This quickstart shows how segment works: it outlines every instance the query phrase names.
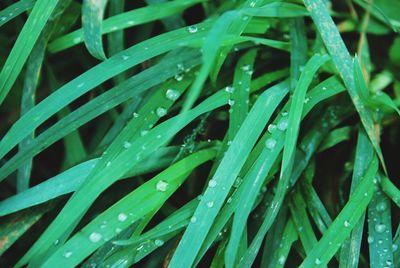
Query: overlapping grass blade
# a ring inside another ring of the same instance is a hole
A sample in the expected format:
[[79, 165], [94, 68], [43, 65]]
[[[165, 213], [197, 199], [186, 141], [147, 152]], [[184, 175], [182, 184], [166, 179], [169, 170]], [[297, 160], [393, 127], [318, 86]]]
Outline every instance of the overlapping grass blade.
[[[265, 91], [258, 99], [252, 108], [249, 114], [246, 118], [222, 160], [212, 179], [212, 187], [208, 187], [203, 196], [202, 199], [193, 216], [196, 220], [188, 226], [182, 239], [170, 263], [171, 266], [184, 267], [189, 266], [193, 263], [200, 248], [212, 224], [231, 188], [235, 179], [259, 136], [263, 128], [276, 108], [287, 92], [287, 83], [281, 83], [274, 87]], [[193, 249], [190, 251], [185, 251], [189, 245]], [[248, 129], [254, 129], [254, 131], [248, 133]]]
[[313, 248], [302, 263], [300, 267], [312, 267], [316, 265], [326, 266], [329, 262], [346, 238], [350, 235], [351, 231], [365, 211], [372, 198], [375, 191], [374, 184], [374, 179], [376, 175], [378, 167], [378, 161], [375, 156], [360, 182], [353, 193], [350, 197], [349, 201], [335, 219], [323, 236]]
[[[192, 40], [195, 38], [201, 38], [207, 30], [207, 25], [203, 25], [196, 34], [188, 33], [186, 29], [181, 29], [154, 37], [131, 47], [125, 50], [97, 65], [60, 88], [37, 105], [17, 121], [3, 138], [0, 143], [0, 159], [18, 143], [42, 123], [51, 116], [74, 100], [78, 98], [95, 87], [116, 75], [144, 61], [179, 47], [180, 43], [186, 40]], [[152, 46], [152, 50], [145, 49]]]
[[[185, 113], [180, 114], [175, 117], [168, 120], [157, 126], [146, 134], [133, 141], [130, 146], [122, 146], [126, 142], [118, 139], [119, 146], [112, 145], [117, 150], [115, 159], [106, 162], [102, 161], [101, 165], [98, 164], [99, 169], [92, 171], [93, 176], [86, 180], [85, 184], [74, 194], [57, 217], [41, 237], [21, 260], [18, 264], [22, 265], [29, 261], [33, 256], [38, 260], [49, 248], [47, 241], [55, 241], [68, 236], [84, 213], [101, 192], [107, 188], [114, 182], [123, 176], [128, 170], [134, 166], [141, 160], [149, 156], [158, 148], [164, 145], [183, 128], [201, 114], [211, 111], [227, 103], [227, 95], [222, 91], [213, 95], [191, 110]], [[65, 216], [70, 219], [69, 224], [58, 224], [63, 221]], [[124, 133], [119, 135], [124, 136], [128, 133]], [[81, 201], [85, 199], [85, 204]], [[129, 133], [129, 127], [127, 132]]]
[[[204, 0], [179, 0], [159, 4], [155, 4], [145, 7], [125, 12], [106, 19], [102, 22], [101, 34], [104, 34], [122, 30], [126, 28], [139, 25], [156, 20], [165, 18], [173, 14], [180, 12], [185, 9]], [[83, 29], [79, 29], [75, 31], [58, 38], [49, 44], [49, 51], [53, 53], [61, 51], [83, 42]]]
[[[163, 82], [167, 79], [177, 74], [179, 71], [176, 67], [178, 63], [188, 68], [192, 68], [200, 63], [199, 54], [195, 51], [187, 51], [181, 53], [173, 58], [168, 57], [169, 61], [164, 61], [130, 78], [123, 83], [111, 89], [82, 106], [63, 118], [50, 128], [42, 133], [27, 146], [0, 168], [0, 179], [3, 179], [16, 169], [25, 160], [37, 154], [55, 142], [94, 118], [138, 94], [147, 90]], [[168, 102], [167, 98], [162, 98], [159, 105], [163, 105], [164, 102]], [[174, 87], [175, 83], [171, 82], [164, 87]], [[188, 81], [184, 80], [180, 85], [187, 85]], [[155, 79], [154, 74], [158, 74]]]
[[333, 147], [342, 142], [349, 140], [351, 136], [353, 128], [349, 126], [344, 126], [346, 127], [341, 127], [334, 130], [328, 136], [321, 145], [319, 149], [319, 153]]
[[372, 143], [385, 170], [386, 170], [382, 153], [380, 148], [378, 135], [374, 126], [374, 123], [371, 112], [365, 107], [359, 94], [357, 88], [361, 87], [360, 83], [365, 83], [363, 78], [359, 77], [360, 81], [357, 81], [353, 70], [353, 60], [348, 51], [343, 41], [335, 24], [332, 19], [326, 6], [323, 0], [304, 0], [305, 5], [310, 14], [333, 61], [337, 69], [347, 88], [347, 90], [360, 117], [362, 123]]
[[301, 74], [301, 71], [306, 63], [307, 59], [307, 41], [305, 25], [303, 18], [294, 18], [289, 21], [290, 29], [291, 51], [290, 55], [291, 59], [290, 69], [291, 75], [291, 91], [294, 91], [298, 80]]
[[83, 0], [82, 9], [82, 18], [83, 38], [86, 46], [91, 55], [96, 58], [100, 60], [106, 59], [105, 53], [103, 48], [101, 32], [102, 28], [102, 23], [104, 15], [105, 10], [108, 0], [99, 0], [95, 1], [89, 0]]
[[[374, 154], [374, 150], [370, 143], [366, 134], [363, 129], [360, 129], [359, 132], [356, 150], [352, 180], [350, 191], [350, 198], [362, 178], [371, 162]], [[361, 241], [363, 230], [365, 218], [365, 214], [363, 214], [355, 225], [351, 233], [349, 238], [343, 244], [340, 253], [340, 259], [339, 263], [341, 267], [358, 267], [359, 257], [360, 257]]]
[[11, 51], [4, 64], [0, 74], [0, 104], [3, 102], [9, 92], [10, 91], [30, 54], [33, 48], [35, 43], [46, 24], [57, 4], [59, 0], [37, 0], [25, 24], [18, 37], [16, 42]]
[[[113, 238], [120, 231], [115, 229], [119, 227], [121, 231], [128, 227], [133, 223], [151, 211], [158, 210], [162, 205], [176, 190], [184, 181], [193, 169], [205, 162], [212, 159], [215, 155], [216, 151], [212, 149], [207, 149], [193, 154], [171, 166], [149, 181], [145, 183], [131, 193], [126, 196], [97, 217], [69, 240], [45, 261], [41, 267], [53, 267], [57, 264], [61, 264], [69, 266], [77, 265], [95, 250], [107, 241]], [[107, 225], [104, 228], [98, 227], [103, 224]], [[80, 250], [73, 251], [72, 249], [77, 249], [79, 244]]]

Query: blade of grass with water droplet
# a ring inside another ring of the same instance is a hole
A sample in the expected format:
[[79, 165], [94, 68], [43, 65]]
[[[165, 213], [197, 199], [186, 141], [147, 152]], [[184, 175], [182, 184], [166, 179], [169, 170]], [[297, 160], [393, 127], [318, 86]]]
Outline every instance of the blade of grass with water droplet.
[[[207, 161], [212, 159], [215, 155], [216, 151], [212, 149], [207, 149], [193, 154], [171, 166], [126, 196], [104, 212], [98, 216], [70, 239], [43, 262], [42, 267], [53, 267], [60, 264], [71, 266], [77, 265], [95, 250], [107, 241], [113, 238], [116, 234], [115, 229], [119, 228], [123, 230], [148, 213], [154, 210], [158, 210], [163, 204], [177, 189], [184, 181], [193, 169]], [[64, 257], [64, 252], [72, 251], [72, 255], [68, 258]], [[164, 183], [166, 188], [161, 189], [158, 185], [160, 181]], [[100, 239], [93, 239], [93, 233], [101, 235]], [[99, 226], [106, 221], [106, 227], [102, 229]], [[122, 218], [121, 213], [124, 213]]]
[[382, 189], [388, 197], [390, 197], [393, 202], [399, 207], [400, 207], [400, 190], [392, 183], [390, 179], [385, 176], [381, 175], [382, 181], [381, 180], [381, 185]]
[[33, 48], [35, 43], [46, 24], [57, 4], [59, 0], [37, 0], [31, 12], [12, 49], [5, 62], [0, 74], [0, 104], [2, 103], [14, 84], [25, 63], [28, 58], [30, 53]]
[[[281, 83], [267, 90], [259, 97], [246, 118], [221, 162], [212, 179], [217, 183], [216, 187], [208, 187], [204, 194], [194, 215], [198, 220], [194, 223], [189, 225], [171, 261], [170, 266], [176, 265], [185, 267], [191, 265], [194, 261], [199, 250], [227, 195], [234, 182], [234, 181], [261, 132], [263, 128], [274, 111], [287, 92], [287, 83]], [[189, 246], [193, 249], [189, 251], [184, 250]], [[247, 129], [255, 129], [249, 133]]]
[[329, 14], [329, 12], [325, 4], [322, 0], [304, 0], [305, 5], [308, 10], [327, 49], [332, 58], [332, 60], [345, 84], [348, 92], [359, 115], [362, 123], [372, 143], [385, 170], [386, 170], [383, 157], [379, 143], [379, 137], [376, 131], [371, 113], [365, 106], [357, 89], [361, 87], [364, 82], [364, 78], [360, 77], [357, 81], [354, 72], [354, 63], [344, 43], [334, 22]]
[[21, 0], [17, 2], [16, 2], [0, 11], [0, 27], [2, 26], [14, 18], [33, 7], [35, 3], [35, 0]]
[[[189, 34], [186, 29], [181, 29], [156, 36], [129, 48], [95, 66], [86, 72], [64, 85], [33, 108], [17, 121], [7, 133], [0, 142], [0, 159], [6, 154], [18, 143], [42, 123], [71, 102], [91, 90], [95, 87], [122, 72], [144, 61], [179, 47], [180, 43], [185, 41], [203, 37], [207, 29], [207, 23], [205, 23], [196, 34]], [[152, 50], [146, 50], [145, 47], [152, 47]]]
[[[213, 110], [227, 103], [227, 95], [222, 90], [207, 99], [190, 111], [180, 114], [162, 123], [154, 128], [145, 135], [138, 138], [127, 148], [122, 147], [122, 143], [118, 146], [120, 154], [109, 165], [102, 163], [102, 167], [86, 180], [85, 184], [80, 187], [70, 199], [58, 216], [32, 247], [19, 262], [18, 265], [22, 265], [29, 261], [33, 256], [37, 259], [42, 257], [41, 255], [49, 249], [48, 241], [54, 241], [62, 238], [66, 238], [78, 221], [98, 196], [102, 192], [114, 182], [120, 178], [130, 169], [137, 164], [140, 160], [145, 158], [152, 154], [156, 149], [166, 144], [173, 136], [197, 117], [202, 114]], [[70, 219], [69, 224], [65, 224], [64, 220], [64, 216]], [[64, 222], [64, 224], [60, 224], [57, 222]], [[85, 199], [85, 203], [81, 202]]]
[[251, 78], [253, 71], [253, 67], [256, 55], [256, 50], [251, 50], [240, 58], [236, 66], [235, 71], [233, 85], [230, 99], [231, 101], [230, 109], [229, 132], [229, 140], [233, 140], [233, 139], [240, 127], [248, 112], [249, 101], [249, 97]]
[[105, 10], [108, 0], [95, 0], [97, 1], [89, 0], [83, 0], [82, 9], [82, 21], [83, 35], [83, 39], [88, 50], [91, 55], [96, 58], [100, 60], [105, 60], [106, 58], [105, 53], [103, 47], [101, 34], [102, 24], [103, 19]]
[[[180, 12], [185, 9], [204, 0], [180, 0], [151, 5], [146, 7], [136, 9], [119, 14], [106, 19], [103, 21], [102, 26], [101, 33], [104, 34], [122, 30], [131, 27], [139, 25], [167, 17], [173, 14]], [[49, 44], [49, 51], [53, 53], [61, 51], [83, 42], [83, 29], [79, 29], [58, 38]]]
[[392, 244], [392, 232], [391, 211], [390, 202], [387, 196], [379, 188], [375, 193], [375, 194], [368, 207], [368, 238], [369, 248], [370, 266], [371, 268], [386, 267], [392, 267], [394, 259], [393, 260]]
[[[19, 152], [11, 159], [4, 164], [0, 169], [0, 179], [3, 179], [16, 169], [25, 160], [37, 154], [58, 140], [64, 137], [84, 124], [108, 110], [136, 95], [137, 93], [145, 91], [163, 82], [167, 79], [175, 75], [178, 71], [175, 67], [179, 63], [189, 67], [194, 67], [200, 63], [200, 59], [196, 51], [188, 51], [182, 53], [169, 61], [162, 62], [132, 77], [123, 83], [113, 88], [77, 109], [70, 114], [59, 121], [49, 129], [42, 133], [36, 138], [23, 150]], [[163, 97], [160, 105], [165, 102], [170, 103], [167, 99]], [[174, 86], [173, 81], [164, 86]], [[180, 85], [187, 85], [188, 82], [183, 81]], [[158, 74], [155, 79], [154, 74]]]
[[310, 251], [314, 246], [317, 242], [317, 239], [312, 228], [311, 223], [308, 217], [306, 210], [306, 204], [301, 194], [299, 187], [296, 187], [295, 192], [291, 196], [289, 206], [291, 213], [292, 219], [303, 247], [306, 254], [310, 252]]
[[[372, 160], [374, 152], [374, 149], [369, 141], [368, 137], [362, 128], [359, 131], [355, 157], [353, 173], [350, 191], [350, 198], [357, 186], [360, 182], [363, 176]], [[343, 244], [340, 253], [340, 258], [339, 263], [340, 267], [358, 267], [359, 257], [360, 257], [361, 241], [363, 233], [364, 224], [365, 218], [365, 214], [364, 212], [356, 224], [350, 234], [350, 236]]]
[[374, 181], [378, 168], [378, 159], [375, 157], [368, 168], [363, 177], [363, 178], [354, 191], [349, 200], [322, 237], [303, 261], [300, 267], [312, 267], [317, 264], [323, 266], [327, 265], [328, 263], [340, 247], [346, 238], [350, 235], [351, 231], [362, 215], [364, 214], [367, 207], [370, 202], [375, 191], [374, 186]]

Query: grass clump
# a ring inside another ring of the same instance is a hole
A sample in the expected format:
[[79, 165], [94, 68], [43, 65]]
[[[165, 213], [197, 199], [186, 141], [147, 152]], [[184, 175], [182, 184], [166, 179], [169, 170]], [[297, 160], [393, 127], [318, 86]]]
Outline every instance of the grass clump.
[[0, 247], [2, 267], [53, 267], [63, 265], [67, 267], [309, 267], [399, 267], [399, 212], [400, 200], [398, 154], [399, 145], [400, 63], [400, 21], [393, 10], [400, 10], [400, 4], [394, 0], [354, 1], [292, 0], [213, 1], [201, 0], [92, 1], [20, 0], [1, 2], [0, 7], [1, 68], [0, 77], [0, 109], [2, 121], [0, 128], [0, 179], [2, 187], [0, 206]]

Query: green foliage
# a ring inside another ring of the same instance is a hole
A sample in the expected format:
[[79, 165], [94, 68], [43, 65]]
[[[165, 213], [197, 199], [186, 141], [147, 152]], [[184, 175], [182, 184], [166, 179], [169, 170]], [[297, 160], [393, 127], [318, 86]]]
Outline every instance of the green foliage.
[[352, 1], [303, 0], [251, 0], [229, 1], [194, 0], [98, 1], [19, 0], [1, 2], [0, 7], [0, 106], [0, 181], [2, 188], [0, 206], [0, 250], [2, 267], [76, 267], [291, 267], [397, 267], [400, 262], [400, 228], [392, 229], [398, 224], [400, 201], [398, 155], [400, 88], [399, 38], [400, 22], [395, 10], [400, 7], [396, 0]]

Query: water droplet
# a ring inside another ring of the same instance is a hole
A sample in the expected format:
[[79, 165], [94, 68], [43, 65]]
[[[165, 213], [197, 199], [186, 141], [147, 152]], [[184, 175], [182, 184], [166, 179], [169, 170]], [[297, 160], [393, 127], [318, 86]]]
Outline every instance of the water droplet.
[[63, 253], [63, 255], [66, 259], [67, 258], [71, 257], [73, 253], [71, 252], [73, 251], [67, 251]]
[[199, 30], [198, 29], [196, 26], [192, 25], [193, 26], [190, 26], [187, 28], [189, 33], [195, 33]]
[[156, 189], [159, 191], [164, 192], [167, 190], [169, 185], [168, 182], [161, 180], [159, 180], [156, 185]]
[[284, 111], [280, 114], [284, 117], [286, 117], [288, 114], [288, 112], [286, 111]]
[[393, 252], [397, 251], [398, 247], [398, 245], [397, 244], [393, 244], [392, 246], [392, 250]]
[[82, 83], [78, 84], [77, 88], [78, 87], [79, 88], [83, 87], [84, 83], [83, 81]]
[[304, 104], [307, 104], [310, 100], [310, 98], [308, 97], [304, 99]]
[[122, 55], [122, 59], [125, 60], [129, 59], [129, 56], [125, 55]]
[[265, 145], [267, 149], [272, 150], [275, 148], [276, 144], [276, 140], [272, 138], [270, 138], [265, 141]]
[[284, 256], [280, 256], [278, 260], [278, 262], [280, 265], [284, 265], [285, 263], [286, 258]]
[[207, 207], [212, 208], [214, 206], [214, 202], [212, 201], [208, 201], [210, 202], [207, 202], [206, 206], [207, 204]]
[[94, 232], [90, 234], [89, 239], [90, 241], [94, 243], [98, 242], [102, 239], [102, 235], [96, 232]]
[[156, 246], [161, 247], [164, 243], [164, 241], [159, 239], [156, 239], [154, 242]]
[[228, 101], [228, 105], [231, 106], [233, 106], [235, 102], [234, 100], [230, 99]]
[[328, 89], [324, 86], [323, 85], [322, 90], [326, 91], [324, 90], [326, 90]]
[[252, 67], [248, 64], [246, 64], [242, 66], [241, 69], [241, 70], [245, 71], [249, 71], [251, 68]]
[[74, 43], [76, 44], [80, 42], [81, 40], [81, 38], [79, 37], [75, 37], [73, 40]]
[[167, 114], [167, 110], [166, 109], [162, 107], [158, 107], [156, 110], [156, 112], [157, 116], [162, 117], [166, 115]]
[[115, 230], [115, 234], [116, 232], [117, 234], [122, 232], [122, 229], [120, 228], [116, 228]]
[[238, 188], [241, 183], [242, 183], [243, 179], [239, 176], [235, 179], [233, 186], [234, 188]]
[[318, 265], [320, 265], [322, 263], [320, 259], [318, 258], [315, 259], [315, 264]]
[[208, 187], [213, 188], [217, 185], [217, 181], [213, 179], [211, 179], [208, 184]]
[[369, 244], [373, 243], [374, 241], [374, 237], [372, 236], [368, 236], [367, 240]]
[[183, 74], [176, 74], [174, 77], [177, 82], [178, 80], [178, 82], [183, 80], [184, 76]]
[[274, 124], [269, 124], [267, 129], [269, 133], [273, 134], [271, 133], [278, 127]]
[[148, 130], [142, 130], [140, 133], [140, 134], [142, 137], [148, 134]]
[[282, 119], [278, 124], [278, 126], [277, 126], [280, 131], [285, 131], [287, 129], [288, 125], [288, 120], [286, 119]]
[[197, 220], [198, 219], [194, 216], [192, 216], [190, 220], [191, 223], [195, 223]]
[[227, 200], [227, 203], [231, 203], [233, 199], [231, 198], [233, 197], [229, 197]]
[[106, 167], [110, 167], [111, 165], [111, 161], [109, 161], [106, 163]]
[[134, 111], [133, 116], [134, 118], [138, 118], [139, 116], [139, 114], [135, 112]]
[[168, 89], [166, 92], [166, 98], [172, 101], [174, 101], [178, 99], [180, 95], [180, 94], [177, 90], [173, 89]]
[[118, 216], [118, 221], [123, 222], [129, 217], [124, 213], [120, 213]]
[[131, 143], [129, 141], [125, 141], [123, 145], [124, 148], [127, 149], [131, 147]]
[[386, 264], [388, 265], [392, 265], [393, 262], [390, 260], [386, 260]]
[[254, 1], [253, 0], [250, 4], [250, 7], [255, 7], [256, 6], [256, 2]]
[[344, 225], [346, 228], [350, 227], [350, 222], [346, 220], [345, 222], [344, 220]]
[[386, 210], [387, 206], [388, 205], [384, 202], [381, 202], [376, 205], [376, 209], [378, 212], [382, 212]]
[[379, 223], [375, 225], [375, 230], [377, 233], [381, 233], [385, 232], [386, 228], [385, 224], [381, 224]]
[[234, 87], [230, 86], [226, 86], [228, 87], [225, 87], [225, 91], [229, 93], [233, 93], [234, 91]]
[[55, 240], [53, 244], [55, 245], [55, 246], [59, 244], [59, 240], [57, 240], [59, 239]]
[[244, 21], [247, 21], [249, 18], [250, 17], [246, 15], [242, 17], [243, 22]]

